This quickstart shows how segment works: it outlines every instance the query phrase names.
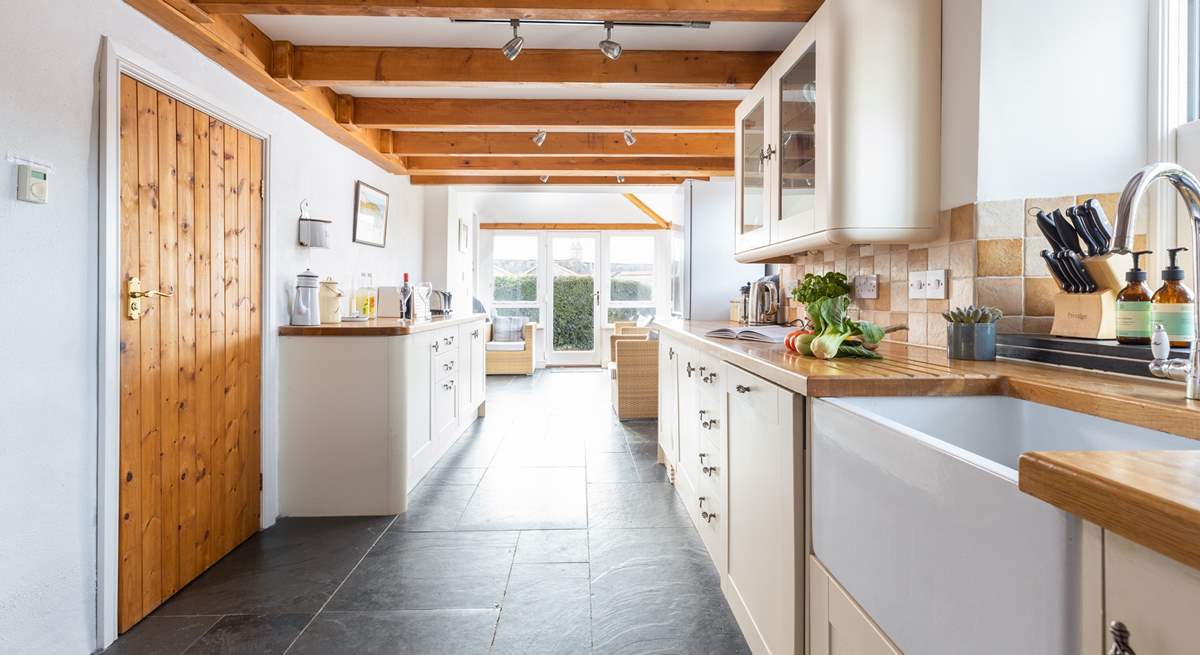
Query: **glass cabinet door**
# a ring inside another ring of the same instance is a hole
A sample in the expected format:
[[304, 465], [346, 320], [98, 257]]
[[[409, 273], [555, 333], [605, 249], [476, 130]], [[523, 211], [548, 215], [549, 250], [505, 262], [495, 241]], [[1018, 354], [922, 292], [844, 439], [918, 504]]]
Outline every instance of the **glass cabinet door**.
[[816, 126], [818, 89], [816, 76], [817, 68], [816, 44], [807, 49], [788, 70], [779, 77], [776, 85], [779, 116], [778, 129], [778, 153], [776, 168], [778, 178], [779, 210], [775, 217], [779, 223], [774, 230], [777, 237], [790, 238], [813, 232], [816, 204]]
[[770, 87], [770, 77], [765, 77], [750, 95], [740, 105], [736, 115], [737, 127], [737, 147], [738, 159], [736, 163], [738, 181], [736, 250], [740, 252], [767, 245], [770, 241], [767, 216], [769, 212], [770, 197], [768, 187], [770, 161], [769, 156], [770, 149], [767, 125], [768, 118], [766, 90]]

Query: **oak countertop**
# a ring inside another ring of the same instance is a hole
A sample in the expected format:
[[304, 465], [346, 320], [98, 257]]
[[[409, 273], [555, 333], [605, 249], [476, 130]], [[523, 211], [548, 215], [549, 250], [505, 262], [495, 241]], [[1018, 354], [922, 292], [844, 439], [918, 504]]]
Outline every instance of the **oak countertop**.
[[704, 337], [705, 332], [731, 323], [668, 319], [655, 321], [655, 326], [673, 337], [796, 392], [812, 397], [854, 396], [1005, 395], [1166, 432], [1198, 440], [1197, 451], [1141, 452], [1035, 452], [1022, 455], [1019, 467], [1019, 486], [1024, 492], [1193, 567], [1200, 568], [1200, 402], [1185, 399], [1183, 384], [1010, 360], [983, 362], [950, 360], [944, 350], [890, 343], [881, 344], [882, 360], [821, 360], [788, 352], [783, 345]]
[[431, 330], [436, 330], [486, 319], [488, 315], [481, 313], [455, 315], [448, 317], [435, 317], [426, 321], [411, 321], [406, 319], [380, 318], [362, 322], [345, 322], [334, 324], [323, 324], [319, 326], [280, 326], [279, 336], [403, 336]]

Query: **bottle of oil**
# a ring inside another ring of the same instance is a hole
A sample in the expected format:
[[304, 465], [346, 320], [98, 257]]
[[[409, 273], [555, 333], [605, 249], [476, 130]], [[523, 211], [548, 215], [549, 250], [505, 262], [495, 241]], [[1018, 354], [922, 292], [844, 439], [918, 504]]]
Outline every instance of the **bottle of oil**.
[[1196, 329], [1194, 315], [1195, 296], [1191, 290], [1183, 284], [1184, 270], [1176, 264], [1177, 253], [1188, 250], [1183, 247], [1169, 249], [1169, 266], [1162, 271], [1163, 284], [1152, 296], [1152, 310], [1154, 322], [1163, 324], [1172, 347], [1186, 348], [1195, 337]]
[[1140, 268], [1139, 257], [1152, 253], [1150, 251], [1139, 251], [1132, 253], [1133, 267], [1126, 274], [1127, 285], [1119, 292], [1116, 302], [1116, 338], [1119, 343], [1133, 345], [1149, 345], [1151, 341], [1152, 325], [1152, 302], [1151, 289], [1146, 285], [1147, 271]]

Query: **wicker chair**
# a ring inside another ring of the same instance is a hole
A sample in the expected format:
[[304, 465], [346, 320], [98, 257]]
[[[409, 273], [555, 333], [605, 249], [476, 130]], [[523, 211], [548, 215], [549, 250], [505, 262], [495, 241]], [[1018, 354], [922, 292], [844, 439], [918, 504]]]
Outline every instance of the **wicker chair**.
[[614, 328], [612, 333], [609, 338], [609, 346], [610, 362], [616, 362], [616, 343], [623, 338], [647, 339], [651, 328], [643, 327], [636, 327], [632, 321], [627, 322], [614, 322]]
[[490, 347], [492, 343], [492, 324], [488, 325], [486, 329], [486, 375], [533, 375], [535, 368], [535, 348], [536, 322], [529, 322], [523, 326], [523, 350], [494, 350]]
[[646, 334], [622, 334], [613, 336], [611, 343], [615, 361], [609, 365], [611, 380], [612, 406], [619, 420], [646, 418], [658, 418], [658, 340], [650, 340]]

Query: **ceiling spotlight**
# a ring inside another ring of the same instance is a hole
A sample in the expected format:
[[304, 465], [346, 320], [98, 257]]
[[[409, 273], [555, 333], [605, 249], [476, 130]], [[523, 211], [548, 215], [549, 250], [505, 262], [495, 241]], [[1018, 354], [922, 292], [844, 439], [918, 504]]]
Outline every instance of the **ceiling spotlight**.
[[525, 41], [523, 37], [519, 36], [518, 31], [520, 23], [520, 19], [514, 19], [510, 21], [513, 31], [513, 38], [508, 41], [502, 48], [502, 54], [510, 61], [515, 60], [521, 53]]
[[631, 129], [625, 129], [623, 135], [625, 144], [631, 147], [636, 144], [637, 140], [633, 133]]
[[621, 44], [611, 39], [613, 25], [612, 21], [605, 22], [606, 38], [599, 42], [599, 49], [609, 60], [616, 60], [622, 55], [622, 48]]
[[625, 177], [621, 175], [617, 175], [616, 179], [619, 184], [623, 184], [625, 181]]
[[547, 139], [547, 133], [545, 129], [541, 129], [532, 137], [532, 141], [536, 146], [541, 147]]
[[546, 175], [540, 176], [540, 180], [543, 184], [548, 182], [550, 180], [550, 176]]

